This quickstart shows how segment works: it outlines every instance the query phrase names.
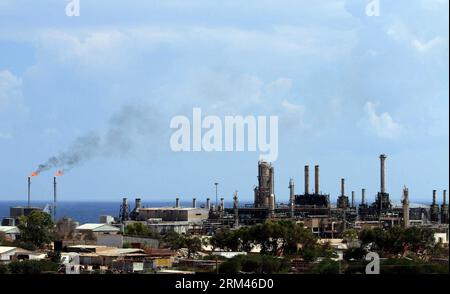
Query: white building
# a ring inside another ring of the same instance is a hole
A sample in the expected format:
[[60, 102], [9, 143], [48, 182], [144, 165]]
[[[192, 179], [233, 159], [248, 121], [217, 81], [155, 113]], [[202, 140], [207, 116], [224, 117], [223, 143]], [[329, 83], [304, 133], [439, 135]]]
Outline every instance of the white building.
[[0, 233], [4, 234], [6, 238], [12, 241], [16, 240], [16, 237], [20, 234], [20, 230], [15, 226], [0, 226]]
[[17, 248], [16, 247], [12, 247], [0, 246], [0, 263], [5, 263], [10, 262], [13, 258], [17, 250]]
[[96, 235], [99, 234], [117, 234], [120, 230], [120, 229], [114, 226], [108, 225], [110, 224], [98, 223], [86, 223], [75, 228], [76, 232], [81, 233], [92, 233]]

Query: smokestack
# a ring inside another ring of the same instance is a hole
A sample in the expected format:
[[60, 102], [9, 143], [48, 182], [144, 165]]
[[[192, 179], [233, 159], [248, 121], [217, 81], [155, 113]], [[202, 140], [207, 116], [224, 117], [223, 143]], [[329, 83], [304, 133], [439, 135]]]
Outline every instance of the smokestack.
[[175, 208], [180, 208], [180, 205], [179, 198], [176, 198], [176, 201]]
[[135, 201], [135, 209], [136, 211], [140, 209], [142, 207], [142, 203], [140, 198], [136, 198]]
[[274, 194], [271, 194], [269, 198], [269, 205], [270, 213], [270, 217], [274, 217], [275, 203], [275, 198]]
[[57, 195], [57, 178], [55, 175], [53, 183], [54, 192], [53, 207], [53, 220], [55, 223], [56, 219], [56, 211]]
[[307, 195], [309, 194], [309, 166], [307, 165], [305, 165], [304, 170], [304, 183], [305, 187], [304, 194]]
[[433, 205], [437, 204], [436, 203], [436, 190], [433, 190]]
[[446, 193], [447, 195], [447, 190], [443, 190], [443, 205], [446, 205], [447, 204], [447, 200]]
[[224, 198], [221, 198], [220, 201], [221, 210], [224, 211]]
[[381, 193], [385, 193], [385, 159], [388, 157], [384, 154], [381, 154], [379, 158], [380, 158], [380, 191]]
[[319, 195], [320, 191], [319, 190], [319, 177], [320, 179], [319, 170], [319, 165], [316, 165], [315, 168], [315, 194], [318, 195]]
[[442, 224], [446, 224], [450, 221], [448, 221], [449, 215], [448, 207], [447, 203], [446, 190], [443, 190], [443, 203], [441, 206], [441, 222]]
[[120, 210], [119, 217], [122, 222], [125, 221], [129, 220], [129, 209], [128, 200], [127, 198], [123, 198], [122, 203], [120, 207]]
[[193, 198], [192, 203], [192, 207], [195, 208], [196, 208], [196, 198]]
[[362, 193], [361, 204], [363, 204], [364, 206], [365, 202], [365, 191], [367, 190], [363, 188], [362, 191]]
[[234, 211], [234, 227], [238, 227], [239, 226], [239, 222], [238, 207], [238, 196], [237, 191], [235, 191], [233, 199], [234, 201], [233, 205]]
[[[293, 178], [292, 180], [291, 178], [289, 182], [290, 198], [290, 215], [293, 219], [294, 216], [295, 194], [295, 186]], [[305, 190], [305, 195], [307, 192], [307, 190]], [[306, 168], [305, 166], [305, 170], [306, 172]]]
[[31, 177], [28, 177], [28, 197], [27, 206], [30, 207], [31, 195]]
[[208, 209], [209, 210], [211, 206], [210, 203], [210, 198], [207, 198], [206, 201], [206, 209]]
[[354, 208], [355, 206], [355, 191], [352, 191], [352, 192], [351, 207]]
[[403, 190], [403, 225], [405, 228], [409, 227], [410, 222], [409, 219], [409, 192], [407, 187], [405, 186]]
[[345, 194], [345, 179], [343, 178], [341, 178], [341, 196], [344, 196]]

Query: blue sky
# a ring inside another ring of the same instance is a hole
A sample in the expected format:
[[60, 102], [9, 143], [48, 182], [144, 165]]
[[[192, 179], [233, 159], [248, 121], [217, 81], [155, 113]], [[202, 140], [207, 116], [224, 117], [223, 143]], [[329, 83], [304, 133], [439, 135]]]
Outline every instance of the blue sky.
[[[449, 106], [448, 67], [449, 61], [448, 0], [380, 1], [380, 16], [370, 17], [365, 14], [366, 0], [306, 1], [255, 0], [251, 1], [172, 0], [158, 1], [81, 0], [81, 16], [67, 18], [64, 8], [69, 1], [59, 0], [38, 1], [0, 0], [0, 200], [26, 199], [26, 177], [50, 157], [76, 148], [77, 138], [101, 136], [108, 143], [106, 147], [89, 155], [90, 159], [77, 166], [60, 179], [60, 198], [64, 200], [119, 200], [123, 197], [141, 197], [145, 200], [171, 200], [178, 196], [186, 200], [195, 196], [200, 201], [214, 194], [214, 182], [220, 182], [220, 195], [231, 200], [233, 191], [238, 190], [242, 200], [252, 200], [252, 187], [256, 183], [258, 154], [253, 152], [174, 153], [169, 149], [170, 119], [175, 115], [192, 116], [192, 107], [201, 107], [205, 115], [279, 115], [279, 156], [275, 164], [277, 201], [287, 201], [289, 177], [295, 178], [298, 192], [303, 188], [303, 165], [321, 165], [321, 190], [335, 198], [339, 191], [339, 178], [347, 178], [347, 191], [366, 189], [371, 202], [379, 187], [379, 153], [387, 153], [387, 188], [395, 202], [399, 201], [403, 185], [408, 185], [412, 201], [431, 200], [431, 190], [448, 189], [449, 165]], [[33, 179], [33, 199], [51, 200], [53, 169]], [[117, 128], [117, 121], [124, 122], [127, 128]], [[132, 113], [131, 118], [120, 115], [125, 113]]]

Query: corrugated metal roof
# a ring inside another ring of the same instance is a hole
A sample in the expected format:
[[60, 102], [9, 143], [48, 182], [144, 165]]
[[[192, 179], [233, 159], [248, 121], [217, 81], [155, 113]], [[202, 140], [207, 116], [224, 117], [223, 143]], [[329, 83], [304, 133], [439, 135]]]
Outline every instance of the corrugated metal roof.
[[120, 231], [120, 229], [116, 227], [109, 225], [105, 224], [87, 223], [77, 227], [76, 230], [89, 230], [95, 232], [116, 232]]
[[19, 234], [20, 232], [20, 230], [15, 226], [0, 226], [0, 232], [2, 232], [8, 234]]
[[10, 247], [4, 246], [0, 246], [0, 254], [4, 254], [11, 251], [16, 249], [16, 247]]

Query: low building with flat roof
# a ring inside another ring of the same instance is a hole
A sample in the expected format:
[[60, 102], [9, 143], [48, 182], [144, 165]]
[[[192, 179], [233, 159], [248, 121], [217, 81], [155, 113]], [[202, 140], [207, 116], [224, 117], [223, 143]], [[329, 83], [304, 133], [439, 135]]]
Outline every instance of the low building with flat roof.
[[209, 210], [204, 208], [200, 208], [162, 207], [157, 208], [140, 208], [139, 213], [138, 219], [144, 221], [151, 219], [160, 219], [165, 222], [169, 221], [170, 222], [180, 221], [193, 222], [201, 222], [209, 217]]
[[76, 227], [76, 231], [82, 233], [92, 232], [93, 233], [105, 233], [112, 234], [117, 233], [121, 230], [120, 229], [114, 226], [102, 223], [98, 224], [99, 223], [87, 223]]
[[20, 230], [15, 226], [0, 226], [0, 234], [4, 235], [6, 239], [12, 241], [16, 240], [17, 236], [20, 234]]

